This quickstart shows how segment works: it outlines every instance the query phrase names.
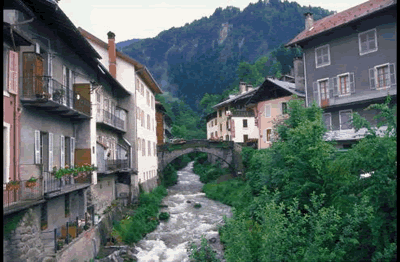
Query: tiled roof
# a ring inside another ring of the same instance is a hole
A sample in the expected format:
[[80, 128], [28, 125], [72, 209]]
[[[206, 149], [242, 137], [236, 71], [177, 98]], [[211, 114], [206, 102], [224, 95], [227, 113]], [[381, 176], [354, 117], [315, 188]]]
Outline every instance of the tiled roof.
[[397, 0], [371, 0], [358, 5], [344, 11], [328, 16], [314, 22], [310, 30], [305, 30], [300, 33], [285, 46], [290, 46], [309, 38], [315, 37], [316, 35], [343, 25], [358, 19], [372, 14], [373, 13], [395, 4], [397, 4]]
[[295, 89], [295, 84], [290, 82], [284, 81], [279, 80], [271, 78], [269, 78], [265, 79], [284, 89], [292, 93], [293, 94], [295, 94], [300, 97], [305, 97], [305, 93], [303, 92], [299, 92], [299, 91]]
[[229, 99], [226, 100], [213, 106], [211, 107], [215, 109], [216, 109], [221, 106], [224, 105], [228, 104], [232, 102], [236, 102], [243, 99], [248, 98], [257, 91], [259, 87], [257, 87], [238, 95], [236, 95], [233, 97], [230, 96]]

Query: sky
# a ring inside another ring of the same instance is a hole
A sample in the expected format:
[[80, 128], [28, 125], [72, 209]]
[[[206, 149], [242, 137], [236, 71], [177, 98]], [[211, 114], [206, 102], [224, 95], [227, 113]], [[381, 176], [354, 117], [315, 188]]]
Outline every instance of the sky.
[[[208, 17], [213, 14], [216, 8], [220, 7], [225, 8], [229, 6], [239, 7], [241, 11], [251, 3], [255, 3], [259, 0], [204, 0], [200, 1], [174, 0], [147, 0], [143, 1], [121, 0], [60, 0], [58, 5], [75, 25], [84, 29], [107, 43], [107, 32], [111, 31], [115, 33], [116, 37], [116, 43], [135, 38], [142, 39], [155, 37], [161, 32], [169, 29], [173, 27], [180, 27], [195, 20], [204, 17]], [[334, 1], [318, 0], [297, 0], [296, 2], [303, 6], [321, 7], [328, 10], [340, 12], [361, 3], [366, 2], [366, 0], [338, 0]]]

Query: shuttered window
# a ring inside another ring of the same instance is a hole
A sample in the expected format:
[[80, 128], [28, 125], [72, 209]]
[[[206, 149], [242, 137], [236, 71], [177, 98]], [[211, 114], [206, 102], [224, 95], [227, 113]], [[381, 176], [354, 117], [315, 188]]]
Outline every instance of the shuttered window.
[[53, 134], [51, 133], [49, 133], [49, 164], [48, 169], [49, 171], [52, 170], [53, 164]]
[[267, 104], [269, 105], [265, 105], [265, 117], [271, 117], [271, 105]]
[[41, 143], [40, 138], [41, 138], [39, 130], [35, 130], [35, 160], [35, 164], [41, 164], [42, 160], [41, 161], [41, 156], [40, 147]]
[[65, 167], [65, 137], [62, 135], [61, 134], [60, 141], [60, 167], [63, 168]]
[[8, 60], [9, 58], [8, 71], [8, 92], [12, 93], [13, 94], [17, 94], [18, 92], [18, 53], [10, 50]]
[[396, 85], [396, 77], [395, 64], [393, 63], [386, 63], [388, 64], [379, 65], [369, 69], [369, 73], [370, 87], [372, 89], [378, 89], [389, 88], [394, 85]]

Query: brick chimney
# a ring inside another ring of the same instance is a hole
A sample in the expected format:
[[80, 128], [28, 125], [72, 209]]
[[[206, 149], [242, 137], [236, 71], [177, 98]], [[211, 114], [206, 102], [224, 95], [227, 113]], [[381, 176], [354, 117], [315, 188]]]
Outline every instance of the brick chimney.
[[303, 61], [302, 57], [295, 57], [293, 62], [294, 70], [295, 88], [297, 90], [303, 92], [305, 92], [305, 81], [304, 70]]
[[306, 12], [305, 14], [304, 12], [305, 20], [305, 30], [310, 30], [308, 29], [312, 28], [314, 22], [313, 15], [311, 12]]
[[115, 78], [116, 78], [116, 51], [115, 38], [115, 34], [111, 31], [107, 33], [108, 37], [108, 46], [109, 64], [109, 70], [111, 75]]
[[241, 94], [245, 92], [246, 92], [246, 83], [244, 82], [240, 82], [239, 86], [240, 94]]

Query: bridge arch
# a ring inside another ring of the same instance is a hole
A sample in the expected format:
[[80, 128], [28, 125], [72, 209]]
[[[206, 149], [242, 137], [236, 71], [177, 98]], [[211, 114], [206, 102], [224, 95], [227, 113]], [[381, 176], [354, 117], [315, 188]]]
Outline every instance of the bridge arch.
[[163, 169], [176, 158], [189, 153], [194, 152], [202, 152], [213, 155], [217, 157], [223, 161], [228, 164], [234, 175], [239, 175], [243, 173], [243, 166], [241, 156], [241, 145], [236, 144], [232, 141], [227, 141], [215, 142], [207, 140], [189, 140], [184, 143], [178, 144], [174, 144], [168, 143], [157, 147], [158, 151], [158, 168], [161, 173]]

